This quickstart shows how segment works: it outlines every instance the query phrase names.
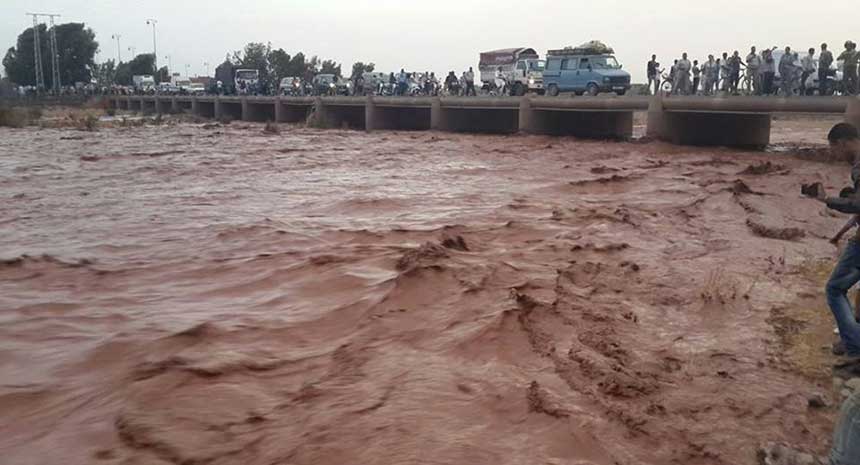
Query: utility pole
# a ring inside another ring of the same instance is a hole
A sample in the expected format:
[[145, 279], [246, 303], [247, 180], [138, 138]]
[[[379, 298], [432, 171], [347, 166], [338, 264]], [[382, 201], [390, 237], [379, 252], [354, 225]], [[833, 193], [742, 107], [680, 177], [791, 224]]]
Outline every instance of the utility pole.
[[185, 64], [185, 77], [186, 79], [190, 78], [190, 66], [189, 64]]
[[153, 48], [154, 62], [156, 74], [158, 73], [157, 48], [156, 31], [157, 20], [152, 18], [146, 20], [146, 24], [152, 26], [153, 32]]
[[121, 50], [120, 41], [121, 35], [119, 34], [115, 34], [111, 36], [111, 38], [116, 40], [117, 44], [117, 54], [118, 52], [117, 59], [117, 67], [121, 61]]
[[204, 65], [205, 70], [205, 74], [208, 78], [209, 74], [209, 63], [205, 61], [204, 61], [203, 65]]
[[36, 13], [26, 13], [33, 16], [34, 26], [34, 35], [35, 57], [37, 69], [36, 74], [37, 87], [45, 88], [42, 66], [40, 39], [38, 32], [38, 16], [48, 17], [50, 22], [49, 41], [51, 50], [52, 78], [52, 86], [55, 93], [59, 94], [61, 86], [59, 64], [59, 56], [56, 35], [56, 29], [54, 21], [55, 17], [62, 16], [58, 14]]
[[128, 51], [131, 52], [132, 59], [133, 59], [137, 56], [136, 53], [136, 47], [132, 46], [130, 46], [129, 48], [128, 46]]
[[39, 15], [31, 13], [25, 13], [33, 17], [34, 43], [35, 71], [35, 75], [37, 92], [42, 92], [45, 88], [42, 63], [38, 16]]

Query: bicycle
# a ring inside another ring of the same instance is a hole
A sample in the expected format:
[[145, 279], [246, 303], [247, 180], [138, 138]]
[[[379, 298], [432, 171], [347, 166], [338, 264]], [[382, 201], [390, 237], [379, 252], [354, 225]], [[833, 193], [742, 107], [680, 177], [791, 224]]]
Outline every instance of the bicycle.
[[661, 77], [662, 81], [660, 85], [660, 90], [667, 94], [672, 94], [674, 87], [674, 77], [668, 73], [662, 72]]

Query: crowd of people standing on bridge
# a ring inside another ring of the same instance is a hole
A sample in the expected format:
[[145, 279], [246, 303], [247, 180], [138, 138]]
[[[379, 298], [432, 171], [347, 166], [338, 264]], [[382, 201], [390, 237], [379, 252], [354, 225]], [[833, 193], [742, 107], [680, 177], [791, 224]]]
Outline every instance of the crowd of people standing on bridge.
[[715, 95], [719, 94], [776, 95], [786, 96], [801, 95], [858, 95], [858, 63], [860, 56], [856, 43], [847, 40], [844, 45], [844, 50], [836, 59], [825, 43], [820, 45], [820, 52], [811, 47], [801, 56], [789, 46], [781, 50], [776, 47], [759, 51], [753, 46], [744, 58], [737, 50], [730, 54], [724, 51], [721, 57], [710, 56], [701, 63], [697, 60], [690, 60], [686, 52], [670, 66], [667, 73], [657, 60], [657, 56], [653, 55], [647, 65], [648, 89], [655, 94], [663, 92], [673, 95]]

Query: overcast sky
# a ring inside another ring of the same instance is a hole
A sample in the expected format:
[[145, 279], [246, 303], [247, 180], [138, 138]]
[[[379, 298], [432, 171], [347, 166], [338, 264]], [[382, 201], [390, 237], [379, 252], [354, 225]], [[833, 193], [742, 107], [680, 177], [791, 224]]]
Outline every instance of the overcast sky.
[[[166, 64], [170, 54], [173, 71], [183, 73], [188, 64], [192, 75], [205, 72], [204, 62], [210, 63], [210, 72], [230, 52], [241, 48], [248, 42], [270, 42], [274, 48], [283, 48], [292, 55], [298, 51], [342, 62], [346, 73], [354, 61], [375, 62], [379, 71], [434, 71], [440, 74], [477, 65], [479, 51], [528, 45], [543, 55], [547, 50], [598, 39], [615, 48], [618, 59], [637, 81], [644, 80], [644, 64], [653, 52], [664, 65], [688, 50], [692, 59], [737, 49], [744, 54], [752, 43], [760, 47], [788, 45], [805, 50], [826, 40], [834, 51], [841, 51], [845, 39], [860, 41], [857, 8], [847, 8], [852, 2], [825, 0], [811, 2], [762, 0], [756, 2], [735, 0], [712, 1], [672, 0], [646, 2], [627, 0], [578, 1], [549, 0], [519, 1], [435, 0], [417, 1], [371, 0], [211, 0], [207, 1], [157, 0], [132, 1], [124, 0], [2, 0], [0, 23], [0, 45], [4, 51], [15, 44], [16, 36], [32, 23], [26, 12], [62, 13], [61, 22], [84, 22], [96, 32], [100, 47], [99, 61], [117, 57], [117, 44], [110, 36], [119, 33], [123, 61], [131, 57], [130, 46], [140, 53], [153, 51], [152, 30], [146, 23], [146, 18], [157, 18], [158, 64]], [[829, 29], [823, 32], [818, 24], [827, 24]]]

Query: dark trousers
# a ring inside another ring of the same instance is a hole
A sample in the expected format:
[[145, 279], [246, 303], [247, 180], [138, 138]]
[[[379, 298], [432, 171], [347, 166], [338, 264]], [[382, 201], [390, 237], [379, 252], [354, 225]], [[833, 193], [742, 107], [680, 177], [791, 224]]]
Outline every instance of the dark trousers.
[[818, 72], [819, 80], [819, 95], [827, 95], [829, 92], [828, 86], [828, 82], [829, 70], [824, 68], [820, 68]]
[[476, 92], [474, 86], [474, 82], [468, 81], [467, 79], [466, 86], [466, 95], [469, 96], [475, 96]]
[[803, 95], [807, 95], [807, 88], [806, 83], [809, 77], [812, 73], [813, 72], [807, 71], [803, 71], [801, 78], [801, 82], [800, 84], [801, 90], [801, 94]]
[[847, 95], [853, 95], [851, 96], [858, 94], [858, 68], [855, 66], [846, 66], [844, 69], [844, 77], [843, 79]]
[[692, 95], [696, 95], [698, 92], [700, 81], [700, 77], [694, 77], [693, 80], [693, 85], [691, 93]]
[[773, 93], [774, 89], [773, 90], [773, 85], [775, 76], [775, 72], [765, 72], [763, 75], [763, 92], [765, 95], [769, 95]]

